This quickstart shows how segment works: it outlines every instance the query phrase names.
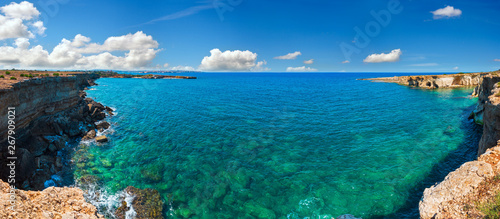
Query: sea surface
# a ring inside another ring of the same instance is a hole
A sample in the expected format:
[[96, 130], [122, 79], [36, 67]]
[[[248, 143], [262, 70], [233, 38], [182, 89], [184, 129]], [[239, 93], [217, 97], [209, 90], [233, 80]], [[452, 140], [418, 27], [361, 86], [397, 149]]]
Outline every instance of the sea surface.
[[418, 218], [418, 204], [424, 189], [442, 180], [450, 171], [475, 158], [481, 131], [468, 117], [478, 99], [470, 96], [473, 88], [427, 90], [411, 88], [389, 83], [379, 83], [355, 80], [359, 78], [395, 76], [395, 73], [307, 73], [299, 74], [277, 73], [192, 73], [181, 75], [198, 76], [197, 80], [99, 79], [97, 85], [87, 92], [89, 97], [115, 109], [116, 115], [107, 118], [113, 127], [105, 133], [110, 139], [110, 143], [99, 145], [87, 142], [86, 164], [74, 166], [74, 177], [94, 175], [101, 179], [100, 190], [112, 195], [129, 186], [157, 189], [165, 201], [164, 214], [167, 218], [330, 218], [345, 214], [365, 218]]

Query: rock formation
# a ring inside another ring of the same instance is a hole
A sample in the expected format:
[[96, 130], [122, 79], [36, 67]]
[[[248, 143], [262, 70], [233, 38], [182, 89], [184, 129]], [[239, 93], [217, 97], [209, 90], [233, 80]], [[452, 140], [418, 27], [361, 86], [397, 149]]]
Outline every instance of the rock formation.
[[60, 188], [50, 187], [42, 191], [29, 191], [15, 190], [15, 195], [16, 199], [15, 206], [12, 211], [10, 200], [10, 185], [0, 180], [0, 218], [61, 218], [101, 219], [105, 218], [97, 213], [96, 207], [88, 203], [84, 200], [83, 191], [77, 188], [67, 188], [69, 187]]
[[[0, 105], [5, 107], [0, 108], [0, 118], [7, 118], [7, 107], [15, 107], [15, 120], [16, 155], [17, 159], [15, 184], [17, 188], [40, 190], [57, 184], [59, 179], [56, 173], [62, 170], [63, 166], [61, 153], [57, 153], [66, 147], [68, 141], [73, 138], [78, 138], [97, 128], [95, 122], [104, 119], [106, 109], [103, 105], [85, 97], [86, 94], [82, 91], [85, 87], [93, 85], [95, 80], [100, 76], [96, 74], [78, 74], [71, 77], [47, 77], [28, 80], [14, 84], [10, 88], [0, 90]], [[0, 119], [0, 165], [6, 166], [7, 161], [7, 119]], [[7, 168], [0, 168], [1, 179], [7, 180], [9, 173]]]
[[363, 80], [367, 80], [383, 82], [396, 83], [412, 87], [426, 88], [430, 89], [443, 88], [449, 88], [469, 86], [475, 86], [479, 85], [482, 77], [488, 75], [488, 73], [466, 73], [468, 74], [432, 75], [410, 76], [399, 76], [382, 78], [378, 78], [360, 79]]
[[495, 186], [491, 182], [500, 172], [500, 145], [490, 149], [478, 158], [478, 160], [465, 163], [459, 168], [448, 175], [443, 182], [426, 189], [419, 205], [420, 217], [423, 219], [428, 219], [433, 218], [437, 219], [444, 218], [483, 218], [484, 216], [478, 210], [478, 205], [496, 195], [500, 189], [498, 186], [500, 182], [497, 181]]
[[478, 104], [471, 116], [478, 123], [483, 125], [483, 134], [479, 144], [478, 153], [478, 160], [465, 163], [458, 169], [449, 174], [443, 181], [436, 185], [426, 189], [419, 206], [420, 214], [422, 219], [433, 218], [483, 218], [482, 213], [478, 211], [478, 205], [495, 196], [500, 192], [500, 150], [500, 109], [499, 105], [500, 101], [500, 88], [499, 84], [500, 80], [499, 72], [492, 72], [491, 74], [483, 75], [480, 80], [480, 84], [475, 89], [473, 95], [478, 96]]

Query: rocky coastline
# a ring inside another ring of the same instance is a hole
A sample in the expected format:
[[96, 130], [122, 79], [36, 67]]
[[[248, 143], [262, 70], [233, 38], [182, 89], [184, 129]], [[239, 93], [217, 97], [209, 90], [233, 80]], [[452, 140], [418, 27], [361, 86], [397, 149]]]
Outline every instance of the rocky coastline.
[[443, 181], [425, 190], [419, 205], [419, 210], [421, 219], [440, 218], [485, 218], [484, 206], [499, 197], [500, 191], [500, 85], [500, 70], [496, 72], [441, 75], [404, 76], [398, 77], [361, 79], [377, 82], [388, 82], [413, 87], [430, 89], [443, 88], [453, 88], [471, 86], [476, 86], [471, 96], [479, 97], [476, 108], [471, 114], [469, 118], [478, 124], [483, 126], [483, 132], [478, 149], [478, 159], [464, 164], [454, 171], [448, 174]]
[[[78, 144], [79, 140], [94, 140], [103, 143], [107, 141], [107, 137], [96, 134], [110, 127], [109, 123], [103, 120], [108, 116], [113, 116], [113, 110], [87, 97], [84, 90], [95, 85], [95, 79], [108, 76], [99, 72], [81, 73], [61, 76], [34, 77], [25, 80], [3, 81], [0, 90], [0, 118], [8, 118], [8, 107], [15, 110], [15, 134], [16, 142], [15, 155], [16, 159], [15, 168], [16, 172], [14, 180], [9, 180], [8, 157], [13, 155], [8, 153], [8, 119], [0, 119], [0, 149], [1, 165], [5, 168], [0, 168], [0, 195], [4, 197], [0, 203], [4, 206], [9, 206], [8, 200], [13, 191], [16, 195], [16, 210], [12, 211], [6, 207], [0, 211], [0, 217], [6, 218], [105, 218], [97, 213], [98, 209], [87, 202], [91, 202], [88, 186], [97, 186], [98, 179], [92, 180], [84, 178], [72, 183], [77, 185], [81, 188], [60, 187], [65, 185], [62, 180], [63, 174], [75, 161], [66, 158], [71, 151], [76, 149], [70, 147], [71, 142]], [[143, 190], [133, 187], [129, 187], [123, 192], [133, 199], [127, 200], [121, 196], [121, 205], [112, 217], [125, 218], [125, 213], [132, 214], [137, 218], [163, 218], [161, 213], [163, 202], [157, 191], [148, 189]], [[117, 78], [128, 78], [128, 76], [121, 77], [113, 74]]]
[[490, 73], [484, 73], [464, 73], [454, 74], [432, 75], [401, 76], [374, 78], [358, 79], [361, 80], [367, 80], [375, 82], [379, 82], [396, 83], [402, 85], [413, 87], [424, 88], [428, 89], [447, 88], [453, 88], [471, 86], [476, 86], [480, 84], [483, 77], [488, 75]]

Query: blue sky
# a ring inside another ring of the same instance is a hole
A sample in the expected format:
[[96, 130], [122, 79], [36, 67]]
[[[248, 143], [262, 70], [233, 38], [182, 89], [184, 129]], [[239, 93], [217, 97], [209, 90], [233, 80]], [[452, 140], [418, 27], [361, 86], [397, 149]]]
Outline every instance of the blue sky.
[[[465, 72], [488, 71], [500, 69], [500, 16], [500, 1], [444, 1], [434, 0], [410, 1], [406, 0], [396, 1], [315, 1], [295, 0], [283, 1], [243, 0], [220, 0], [214, 1], [168, 0], [135, 1], [117, 0], [41, 0], [29, 1], [38, 13], [25, 3], [20, 6], [23, 1], [3, 1], [1, 6], [11, 5], [0, 13], [0, 22], [0, 47], [0, 68], [91, 69], [95, 68], [126, 69], [193, 69], [205, 71], [265, 71], [282, 72], [286, 71], [355, 72]], [[8, 22], [13, 25], [20, 19], [28, 31], [11, 35], [2, 32]], [[362, 49], [354, 43], [363, 42], [363, 37], [356, 38], [356, 26], [365, 34], [367, 25], [372, 32]], [[390, 13], [391, 18], [383, 17], [384, 26], [373, 15]], [[347, 57], [340, 46], [346, 45], [355, 52]], [[73, 39], [79, 34], [86, 37], [79, 44]], [[37, 21], [43, 22], [43, 31], [33, 23]], [[18, 14], [19, 10], [31, 16], [25, 18]], [[275, 59], [290, 53], [296, 53], [282, 59]], [[33, 50], [37, 45], [42, 46], [43, 50]], [[69, 40], [63, 44], [62, 38]], [[303, 62], [314, 59], [307, 64]]]

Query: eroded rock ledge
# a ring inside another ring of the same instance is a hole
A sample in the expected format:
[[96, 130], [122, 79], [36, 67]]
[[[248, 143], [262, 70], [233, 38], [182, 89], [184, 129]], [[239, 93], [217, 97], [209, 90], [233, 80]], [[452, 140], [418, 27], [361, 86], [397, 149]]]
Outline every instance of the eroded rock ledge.
[[372, 81], [381, 82], [395, 83], [407, 86], [414, 87], [433, 89], [440, 88], [452, 88], [468, 86], [476, 86], [480, 84], [481, 80], [484, 76], [488, 75], [490, 73], [464, 73], [460, 74], [454, 74], [432, 75], [401, 76], [387, 77], [377, 78], [359, 79], [362, 80], [368, 80]]
[[11, 205], [10, 200], [10, 185], [0, 180], [0, 218], [70, 218], [93, 219], [105, 219], [102, 215], [98, 214], [96, 207], [86, 202], [83, 195], [83, 191], [77, 188], [67, 188], [69, 187], [60, 188], [50, 187], [42, 191], [29, 191], [15, 190], [16, 199], [14, 211], [10, 209]]
[[[475, 89], [472, 95], [478, 96], [478, 104], [471, 116], [477, 124], [483, 124], [483, 134], [479, 144], [478, 153], [478, 159], [464, 164], [456, 170], [450, 173], [443, 181], [438, 184], [426, 189], [420, 202], [419, 207], [420, 215], [422, 219], [435, 218], [484, 218], [484, 215], [479, 210], [479, 205], [495, 196], [500, 190], [500, 148], [500, 94], [500, 88], [499, 84], [500, 80], [499, 71], [487, 73], [478, 73], [471, 76], [465, 75], [462, 77], [467, 79], [464, 86], [468, 86], [471, 78], [473, 83], [478, 79], [478, 85]], [[431, 76], [427, 76], [427, 79], [434, 78]]]

